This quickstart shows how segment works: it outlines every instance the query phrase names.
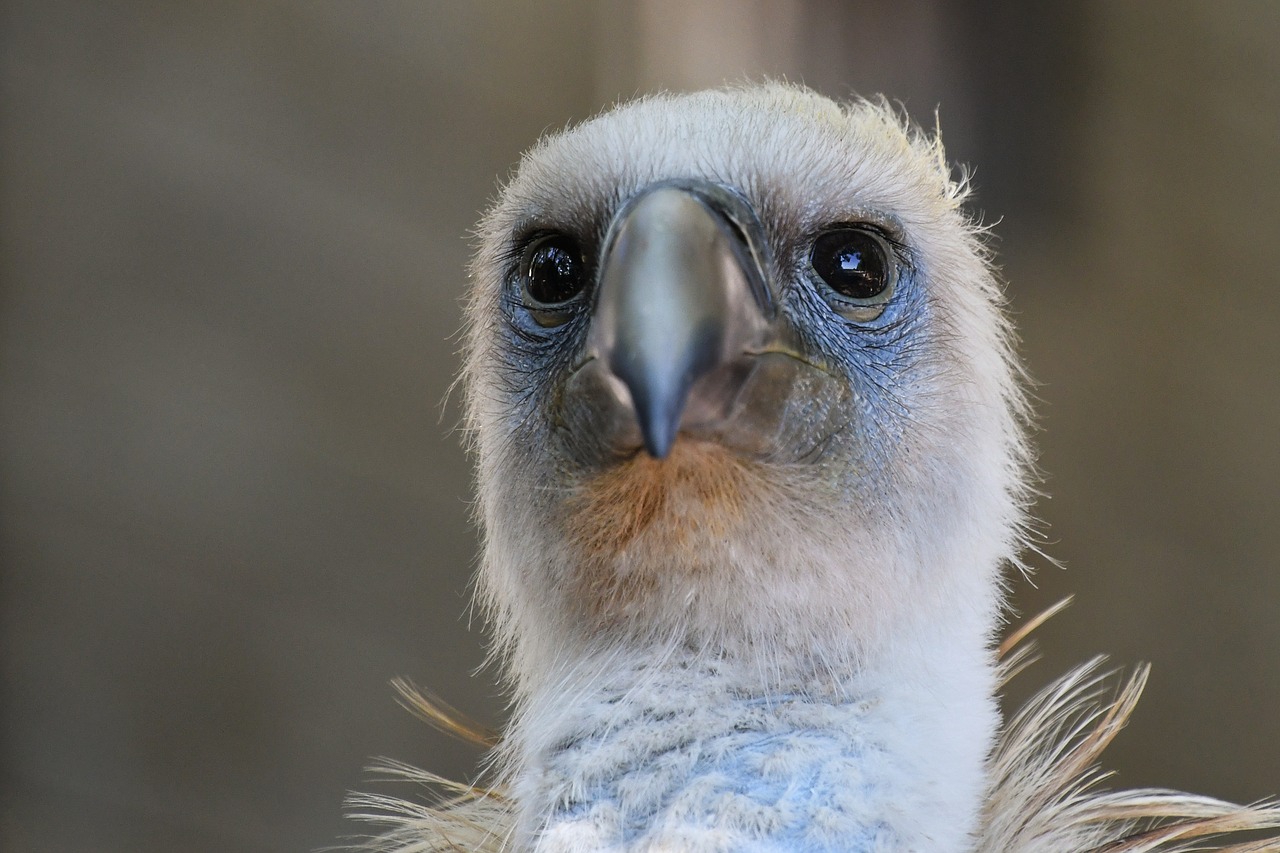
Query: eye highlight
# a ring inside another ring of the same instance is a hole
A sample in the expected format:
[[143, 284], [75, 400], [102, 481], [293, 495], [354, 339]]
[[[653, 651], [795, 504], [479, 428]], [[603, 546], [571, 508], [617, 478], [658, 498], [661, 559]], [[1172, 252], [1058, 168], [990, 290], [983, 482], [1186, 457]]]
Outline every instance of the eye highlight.
[[574, 301], [586, 289], [586, 266], [576, 240], [566, 234], [552, 233], [533, 240], [524, 250], [520, 267], [521, 286], [523, 302], [533, 318], [544, 327], [560, 325], [570, 319], [574, 306]]
[[839, 225], [826, 230], [816, 238], [810, 253], [810, 266], [823, 285], [824, 295], [835, 311], [856, 322], [867, 322], [875, 319], [884, 311], [886, 304], [893, 294], [898, 277], [898, 266], [895, 255], [887, 240], [872, 227], [859, 225]]

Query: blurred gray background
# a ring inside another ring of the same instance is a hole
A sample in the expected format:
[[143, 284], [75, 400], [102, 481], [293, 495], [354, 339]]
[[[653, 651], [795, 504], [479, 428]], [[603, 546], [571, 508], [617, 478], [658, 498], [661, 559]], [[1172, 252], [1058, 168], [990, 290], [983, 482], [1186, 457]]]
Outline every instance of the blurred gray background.
[[1041, 632], [1047, 658], [1013, 687], [1013, 699], [1084, 657], [1108, 651], [1118, 663], [1154, 662], [1154, 679], [1135, 721], [1109, 755], [1123, 785], [1169, 784], [1245, 801], [1280, 793], [1280, 58], [1280, 2], [1050, 3], [620, 0], [616, 2], [31, 2], [4, 3], [0, 198], [0, 535], [3, 684], [1, 848], [7, 851], [310, 851], [359, 830], [341, 818], [344, 791], [374, 787], [362, 767], [379, 754], [466, 776], [477, 757], [398, 709], [387, 680], [406, 675], [490, 723], [501, 719], [501, 698], [480, 666], [484, 632], [465, 615], [476, 536], [468, 521], [469, 471], [445, 394], [454, 373], [468, 230], [521, 150], [542, 134], [636, 93], [774, 74], [837, 96], [885, 91], [928, 125], [937, 106], [952, 159], [976, 166], [976, 208], [997, 225], [997, 246], [1040, 401], [1048, 553], [1066, 564], [1012, 584], [1024, 615], [1074, 591], [1078, 603]]

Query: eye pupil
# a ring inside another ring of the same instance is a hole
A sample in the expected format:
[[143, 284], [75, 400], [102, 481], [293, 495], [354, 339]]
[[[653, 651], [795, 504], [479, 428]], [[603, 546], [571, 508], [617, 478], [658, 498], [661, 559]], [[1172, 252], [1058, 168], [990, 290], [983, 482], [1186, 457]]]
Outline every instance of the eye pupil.
[[852, 299], [873, 299], [884, 294], [891, 284], [893, 271], [889, 254], [881, 239], [866, 229], [852, 228], [837, 228], [820, 235], [814, 244], [811, 256], [811, 263], [815, 272], [836, 293]]
[[537, 242], [528, 250], [525, 280], [525, 291], [534, 302], [544, 305], [554, 305], [568, 301], [581, 292], [585, 283], [582, 259], [575, 242], [569, 237], [562, 235], [552, 235]]

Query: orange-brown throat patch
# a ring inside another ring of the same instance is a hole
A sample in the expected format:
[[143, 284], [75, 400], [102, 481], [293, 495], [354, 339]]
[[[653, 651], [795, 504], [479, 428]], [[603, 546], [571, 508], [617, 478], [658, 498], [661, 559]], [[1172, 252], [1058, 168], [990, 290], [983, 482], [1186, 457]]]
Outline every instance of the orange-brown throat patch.
[[680, 439], [664, 461], [641, 453], [585, 481], [569, 501], [566, 534], [581, 568], [575, 597], [592, 619], [610, 621], [640, 605], [665, 580], [704, 574], [723, 553], [714, 543], [724, 543], [745, 520], [751, 481], [758, 479], [751, 463], [715, 444]]

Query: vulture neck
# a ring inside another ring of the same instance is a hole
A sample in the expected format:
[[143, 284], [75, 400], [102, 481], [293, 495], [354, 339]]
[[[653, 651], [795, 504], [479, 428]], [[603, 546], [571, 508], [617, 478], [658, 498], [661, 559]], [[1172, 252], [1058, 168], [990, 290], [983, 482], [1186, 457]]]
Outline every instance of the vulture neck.
[[758, 661], [676, 645], [587, 653], [526, 693], [506, 745], [518, 818], [516, 848], [544, 853], [596, 850], [968, 850], [985, 792], [984, 764], [997, 723], [994, 670], [984, 631], [965, 631], [935, 620], [911, 628], [909, 642], [900, 642], [874, 660], [840, 672], [816, 657], [765, 673]]

